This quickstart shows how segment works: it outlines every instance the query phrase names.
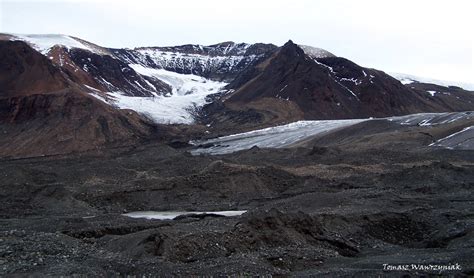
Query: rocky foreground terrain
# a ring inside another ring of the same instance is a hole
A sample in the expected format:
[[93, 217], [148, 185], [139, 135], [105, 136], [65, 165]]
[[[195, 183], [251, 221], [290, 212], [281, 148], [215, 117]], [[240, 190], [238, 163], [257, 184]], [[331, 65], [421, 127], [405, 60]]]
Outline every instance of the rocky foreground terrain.
[[380, 70], [362, 67], [349, 60], [321, 49], [288, 42], [282, 46], [226, 42], [208, 46], [196, 45], [126, 49], [105, 48], [72, 36], [0, 34], [0, 262], [0, 276], [263, 276], [392, 277], [439, 276], [474, 276], [474, 193], [474, 113], [474, 93], [458, 87], [419, 82], [411, 77], [396, 79]]
[[[423, 130], [417, 126], [394, 127], [390, 122], [371, 121], [309, 139], [291, 148], [273, 149], [255, 148], [225, 155], [190, 155], [190, 147], [174, 148], [162, 143], [152, 143], [65, 155], [20, 159], [3, 159], [0, 163], [0, 204], [0, 275], [55, 275], [70, 276], [78, 274], [90, 276], [121, 275], [153, 276], [226, 275], [272, 275], [361, 277], [465, 276], [474, 275], [474, 219], [473, 215], [474, 155], [473, 150], [452, 150], [427, 146], [432, 142], [461, 127], [459, 123]], [[182, 216], [172, 220], [156, 220], [126, 217], [124, 213], [140, 211], [224, 211], [246, 210], [241, 216], [225, 217], [211, 214]], [[449, 266], [451, 270], [412, 270], [412, 265], [426, 268], [430, 265]], [[401, 270], [406, 264], [411, 269]]]

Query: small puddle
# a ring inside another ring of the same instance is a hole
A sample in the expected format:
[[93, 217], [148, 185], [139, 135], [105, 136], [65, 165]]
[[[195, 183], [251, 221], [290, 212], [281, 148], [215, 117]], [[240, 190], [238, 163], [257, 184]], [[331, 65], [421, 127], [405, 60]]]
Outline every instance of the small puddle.
[[247, 212], [246, 210], [242, 210], [238, 211], [208, 211], [204, 212], [198, 211], [165, 211], [161, 212], [157, 211], [144, 211], [132, 212], [121, 215], [133, 218], [155, 219], [160, 220], [170, 220], [174, 219], [179, 216], [188, 215], [197, 215], [208, 214], [224, 216], [230, 217], [231, 216], [238, 216], [243, 214]]

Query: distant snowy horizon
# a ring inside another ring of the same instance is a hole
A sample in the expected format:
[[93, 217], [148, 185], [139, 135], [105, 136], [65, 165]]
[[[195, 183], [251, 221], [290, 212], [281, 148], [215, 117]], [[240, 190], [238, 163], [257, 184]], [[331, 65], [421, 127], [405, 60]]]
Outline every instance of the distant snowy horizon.
[[439, 85], [444, 86], [456, 86], [465, 89], [465, 90], [474, 91], [474, 83], [469, 83], [460, 81], [448, 80], [443, 80], [435, 79], [430, 77], [414, 75], [411, 74], [401, 73], [388, 72], [386, 73], [398, 80], [404, 85], [409, 84], [416, 82], [427, 83]]

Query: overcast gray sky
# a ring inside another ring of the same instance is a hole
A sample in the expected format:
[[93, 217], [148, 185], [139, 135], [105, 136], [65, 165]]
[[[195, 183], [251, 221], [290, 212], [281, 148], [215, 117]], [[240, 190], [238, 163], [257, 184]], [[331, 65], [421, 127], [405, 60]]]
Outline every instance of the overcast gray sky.
[[297, 43], [321, 47], [339, 56], [343, 56], [363, 66], [376, 68], [389, 72], [399, 72], [440, 79], [474, 83], [474, 1], [470, 0], [384, 0], [324, 0], [237, 0], [233, 1], [215, 0], [169, 0], [165, 1], [129, 0], [88, 0], [84, 1], [70, 0], [30, 1], [20, 0], [0, 0], [0, 32], [31, 34], [59, 33], [73, 35], [104, 46], [114, 47], [159, 46], [191, 43], [210, 44], [225, 41], [248, 42], [265, 42], [280, 45], [291, 39]]

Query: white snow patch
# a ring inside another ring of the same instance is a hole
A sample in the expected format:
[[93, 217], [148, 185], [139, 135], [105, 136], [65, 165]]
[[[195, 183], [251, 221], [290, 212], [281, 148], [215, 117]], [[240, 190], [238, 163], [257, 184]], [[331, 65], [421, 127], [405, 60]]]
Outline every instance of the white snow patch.
[[66, 35], [53, 34], [37, 35], [28, 35], [12, 34], [12, 40], [21, 40], [26, 42], [30, 44], [34, 48], [43, 54], [46, 54], [53, 47], [57, 45], [63, 46], [69, 49], [74, 48], [78, 48], [93, 51], [90, 47], [71, 37]]
[[343, 81], [348, 81], [352, 82], [356, 85], [360, 85], [362, 82], [362, 81], [355, 78], [341, 78], [338, 80]]
[[437, 92], [438, 93], [437, 91], [428, 90], [427, 93], [429, 93], [433, 98]]
[[179, 216], [188, 215], [194, 215], [211, 214], [225, 216], [230, 217], [235, 216], [239, 216], [247, 212], [246, 210], [238, 210], [234, 211], [205, 211], [207, 212], [199, 211], [165, 211], [161, 212], [157, 211], [142, 211], [126, 213], [121, 215], [133, 218], [144, 218], [152, 220], [152, 219], [161, 220], [171, 220]]
[[281, 92], [285, 89], [286, 89], [288, 85], [285, 85], [282, 89], [281, 88], [279, 92]]
[[320, 58], [335, 57], [335, 55], [326, 50], [319, 48], [310, 46], [302, 45], [298, 45], [304, 52], [307, 55], [312, 58], [317, 59], [315, 58]]

